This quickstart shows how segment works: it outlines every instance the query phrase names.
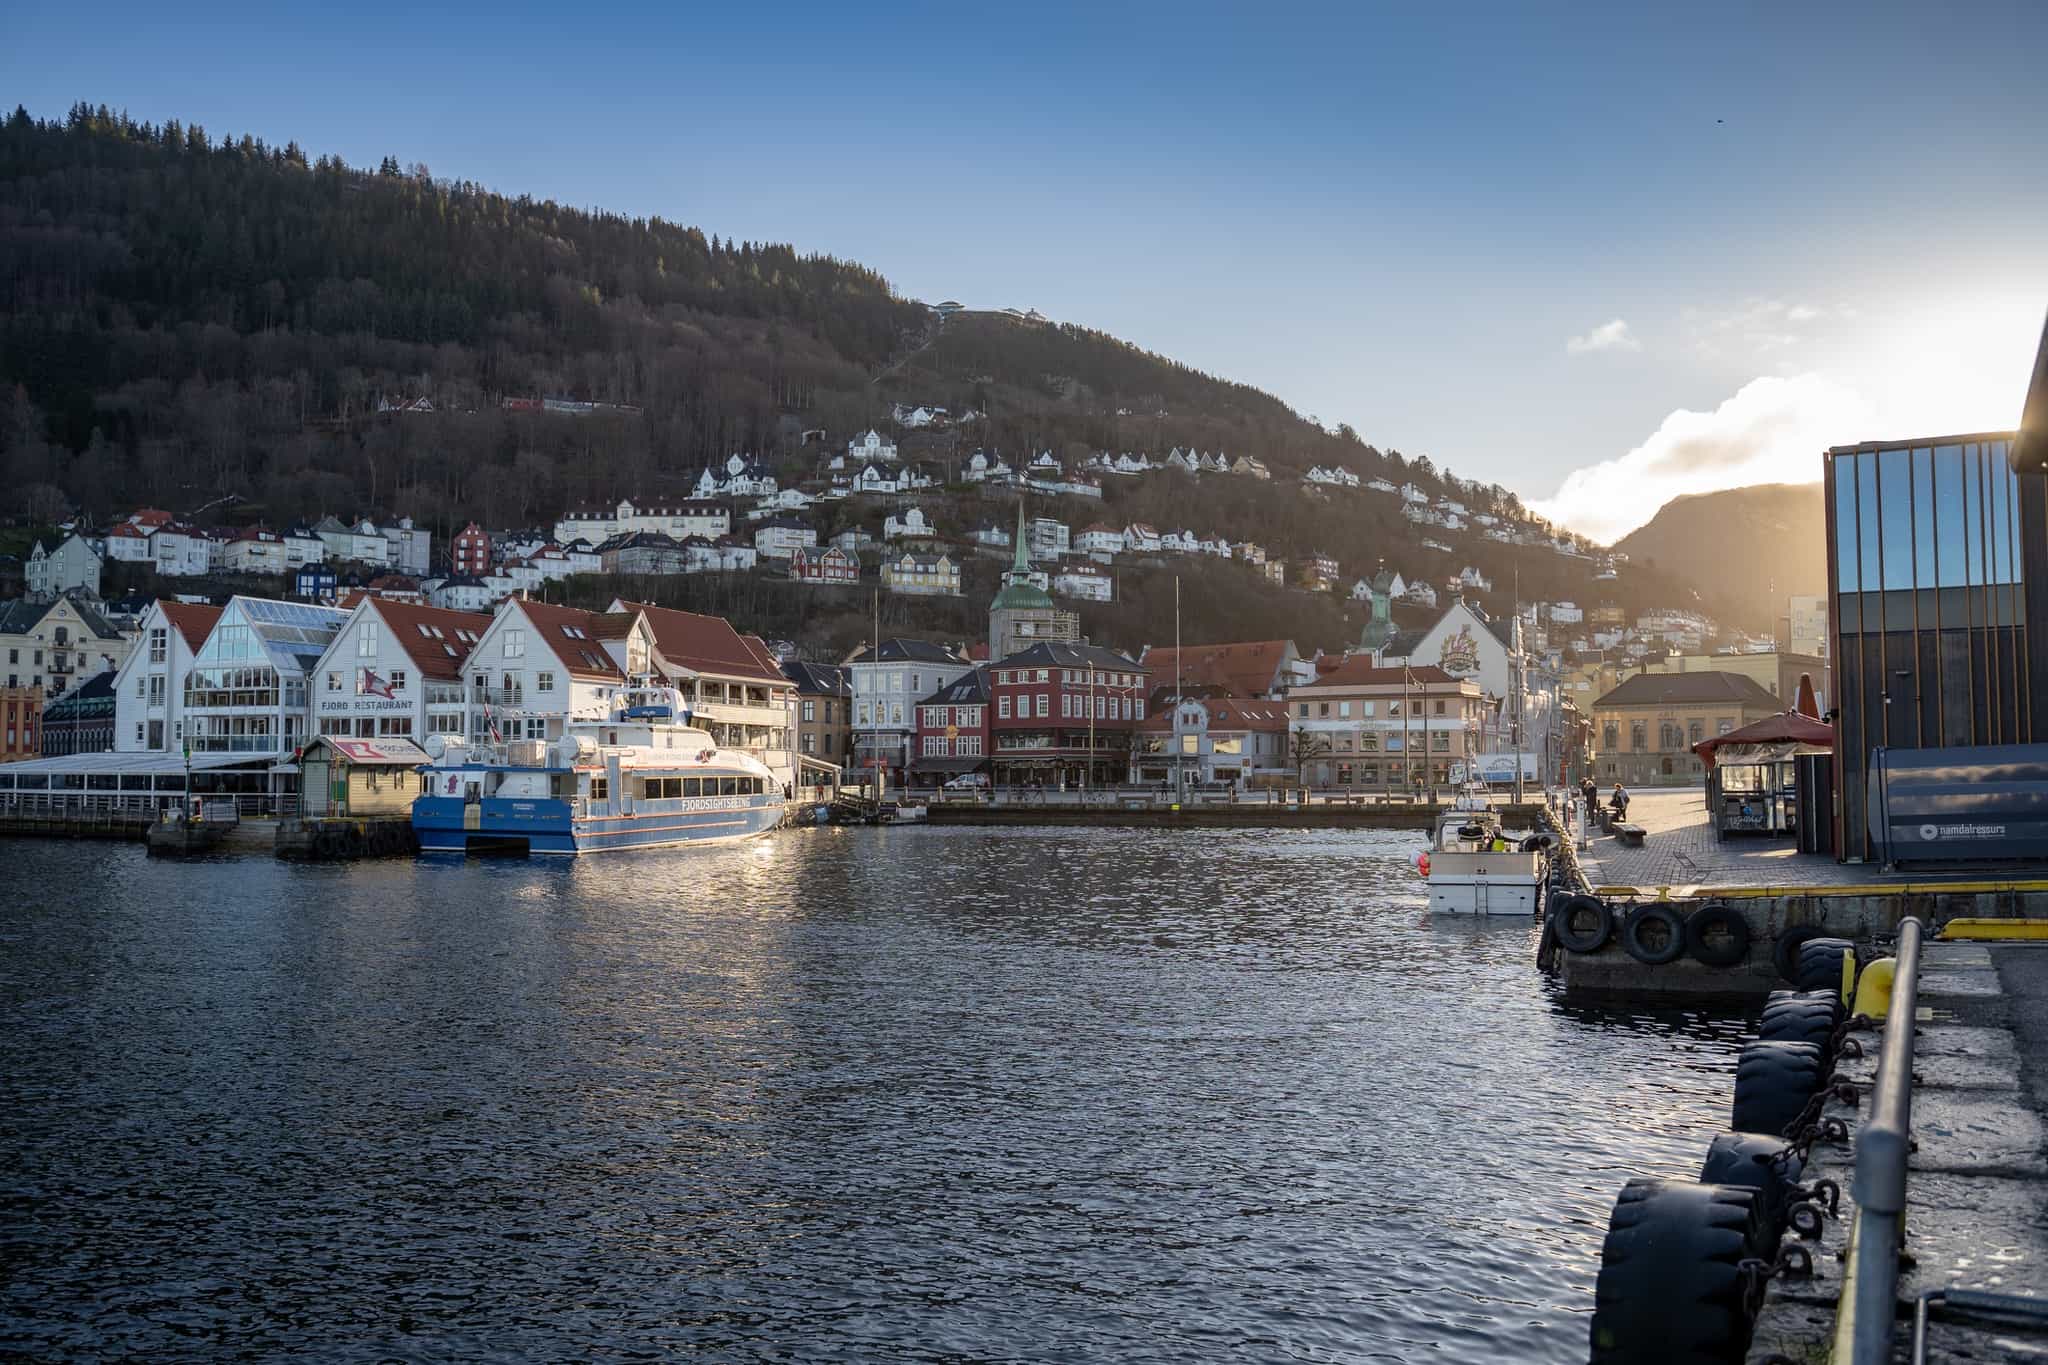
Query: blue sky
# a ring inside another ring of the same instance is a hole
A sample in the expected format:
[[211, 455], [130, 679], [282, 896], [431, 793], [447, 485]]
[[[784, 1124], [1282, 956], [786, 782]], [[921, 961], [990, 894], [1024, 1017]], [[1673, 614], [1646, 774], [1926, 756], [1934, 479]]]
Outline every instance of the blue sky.
[[1521, 7], [1037, 7], [987, 15], [960, 8], [790, 5], [392, 8], [42, 6], [9, 16], [0, 98], [53, 116], [79, 98], [374, 162], [387, 154], [504, 190], [697, 224], [723, 236], [790, 241], [875, 266], [911, 297], [1036, 308], [1268, 389], [1329, 425], [1511, 488], [1594, 534], [1619, 534], [1673, 493], [1771, 478], [1817, 478], [1819, 446], [1874, 436], [2011, 426], [2048, 298], [2046, 131], [2048, 5], [1584, 7], [1562, 15]]

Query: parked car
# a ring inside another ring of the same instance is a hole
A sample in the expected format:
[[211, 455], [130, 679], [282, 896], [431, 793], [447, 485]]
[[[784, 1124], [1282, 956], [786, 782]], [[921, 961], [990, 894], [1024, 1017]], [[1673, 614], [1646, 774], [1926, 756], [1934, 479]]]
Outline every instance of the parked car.
[[989, 786], [989, 779], [986, 773], [964, 773], [947, 781], [944, 785], [944, 789], [951, 791], [983, 790]]

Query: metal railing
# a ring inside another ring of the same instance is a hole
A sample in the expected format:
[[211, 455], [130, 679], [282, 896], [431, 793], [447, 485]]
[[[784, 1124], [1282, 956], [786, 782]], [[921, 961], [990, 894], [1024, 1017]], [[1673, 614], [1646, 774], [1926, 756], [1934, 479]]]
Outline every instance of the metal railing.
[[1890, 1360], [1906, 1199], [1916, 1004], [1924, 924], [1919, 918], [1905, 918], [1899, 925], [1895, 970], [1871, 1099], [1871, 1112], [1856, 1140], [1853, 1192], [1856, 1209], [1845, 1295], [1837, 1317], [1833, 1359], [1851, 1365], [1879, 1365]]

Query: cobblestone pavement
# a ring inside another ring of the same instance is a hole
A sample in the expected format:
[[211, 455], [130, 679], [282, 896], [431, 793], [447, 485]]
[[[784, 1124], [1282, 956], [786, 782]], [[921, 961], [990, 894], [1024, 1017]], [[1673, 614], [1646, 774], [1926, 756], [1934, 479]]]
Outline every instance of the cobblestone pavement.
[[1624, 848], [1610, 837], [1596, 832], [1590, 849], [1579, 856], [1588, 878], [1595, 886], [1675, 887], [1682, 886], [1806, 886], [1845, 885], [1878, 880], [1875, 865], [1843, 865], [1826, 855], [1801, 855], [1790, 841], [1748, 835], [1719, 842], [1708, 820], [1703, 788], [1631, 792], [1630, 820], [1649, 831], [1643, 848]]

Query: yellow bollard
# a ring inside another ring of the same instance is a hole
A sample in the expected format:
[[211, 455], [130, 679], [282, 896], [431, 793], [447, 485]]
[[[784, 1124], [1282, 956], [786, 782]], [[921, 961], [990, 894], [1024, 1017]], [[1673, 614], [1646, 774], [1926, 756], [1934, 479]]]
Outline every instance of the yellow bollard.
[[1864, 967], [1856, 986], [1851, 1014], [1864, 1016], [1878, 1022], [1886, 1018], [1897, 963], [1895, 958], [1884, 958], [1873, 961]]

